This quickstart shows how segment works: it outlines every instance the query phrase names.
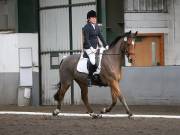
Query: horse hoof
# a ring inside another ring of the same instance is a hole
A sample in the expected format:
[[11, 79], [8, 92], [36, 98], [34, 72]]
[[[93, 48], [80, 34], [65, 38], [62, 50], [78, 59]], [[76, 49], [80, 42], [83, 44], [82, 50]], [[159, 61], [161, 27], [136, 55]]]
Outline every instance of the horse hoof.
[[52, 113], [53, 116], [57, 116], [60, 112], [60, 110], [59, 109], [55, 109]]
[[106, 113], [106, 111], [107, 113], [106, 108], [104, 108], [99, 112], [102, 114]]
[[131, 112], [128, 116], [128, 119], [132, 120], [133, 118], [134, 120], [133, 114]]
[[102, 118], [102, 115], [100, 114], [90, 113], [90, 115], [92, 118], [93, 119], [98, 119]]

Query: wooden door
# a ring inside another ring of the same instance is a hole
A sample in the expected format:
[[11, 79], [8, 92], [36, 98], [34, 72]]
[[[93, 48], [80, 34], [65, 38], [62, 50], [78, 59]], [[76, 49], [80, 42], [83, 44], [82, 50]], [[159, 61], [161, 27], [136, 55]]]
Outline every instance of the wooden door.
[[164, 55], [163, 44], [163, 37], [160, 35], [152, 35], [148, 36], [141, 36], [137, 37], [135, 51], [135, 61], [134, 66], [157, 66], [164, 65], [164, 58], [163, 53]]

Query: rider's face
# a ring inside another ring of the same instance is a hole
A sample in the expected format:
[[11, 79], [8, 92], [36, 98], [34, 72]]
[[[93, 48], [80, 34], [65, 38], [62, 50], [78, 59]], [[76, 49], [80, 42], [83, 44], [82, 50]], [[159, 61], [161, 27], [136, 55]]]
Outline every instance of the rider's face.
[[97, 18], [95, 17], [90, 17], [89, 19], [90, 23], [95, 24], [96, 24], [97, 20]]

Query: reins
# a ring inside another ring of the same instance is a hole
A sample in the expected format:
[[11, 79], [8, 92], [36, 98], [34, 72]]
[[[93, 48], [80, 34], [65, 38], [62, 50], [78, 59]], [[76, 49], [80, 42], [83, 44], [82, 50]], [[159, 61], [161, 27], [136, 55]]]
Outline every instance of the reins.
[[[114, 54], [106, 53], [101, 53], [99, 54], [106, 55], [121, 55], [121, 53]], [[135, 53], [128, 53], [128, 55], [135, 55]]]
[[105, 53], [100, 53], [103, 55], [122, 55], [119, 53], [115, 54]]

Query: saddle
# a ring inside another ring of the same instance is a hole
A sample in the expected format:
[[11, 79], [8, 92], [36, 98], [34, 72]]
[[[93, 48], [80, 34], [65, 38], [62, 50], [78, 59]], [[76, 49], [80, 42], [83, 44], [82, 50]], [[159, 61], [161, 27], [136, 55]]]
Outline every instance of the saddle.
[[[82, 51], [81, 54], [80, 58], [77, 65], [77, 71], [81, 73], [84, 73], [88, 75], [90, 70], [90, 74], [96, 71], [98, 67], [101, 67], [101, 65], [102, 54], [104, 50], [104, 48], [99, 48], [96, 54], [95, 61], [96, 59], [96, 64], [94, 65], [91, 64], [87, 54], [85, 53], [87, 52]], [[92, 83], [97, 85], [100, 86], [107, 86], [107, 84], [103, 84], [101, 79], [99, 75], [100, 73], [99, 71], [99, 74], [92, 75]], [[99, 69], [101, 72], [101, 68]]]
[[96, 63], [95, 65], [92, 65], [90, 61], [86, 52], [84, 51], [81, 52], [81, 55], [77, 65], [77, 71], [82, 73], [89, 74], [89, 70], [91, 72], [95, 72], [99, 64], [99, 59], [100, 57], [98, 51], [99, 53], [99, 49], [96, 54], [96, 55], [95, 59]]

